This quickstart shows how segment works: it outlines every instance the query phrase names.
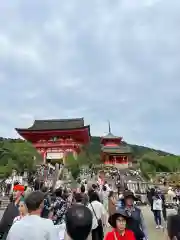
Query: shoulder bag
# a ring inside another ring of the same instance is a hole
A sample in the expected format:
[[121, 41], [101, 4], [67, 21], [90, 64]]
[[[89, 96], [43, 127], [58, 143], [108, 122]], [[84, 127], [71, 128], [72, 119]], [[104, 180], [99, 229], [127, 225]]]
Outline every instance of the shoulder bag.
[[97, 216], [93, 207], [92, 203], [90, 203], [91, 206], [96, 219], [98, 224], [98, 227], [103, 227], [102, 220], [97, 218]]

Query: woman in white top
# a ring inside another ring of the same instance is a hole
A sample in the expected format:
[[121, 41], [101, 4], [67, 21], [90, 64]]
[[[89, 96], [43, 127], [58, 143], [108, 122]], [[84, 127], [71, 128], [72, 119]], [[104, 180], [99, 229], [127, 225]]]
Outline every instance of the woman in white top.
[[154, 217], [156, 225], [157, 230], [158, 228], [162, 228], [161, 222], [163, 221], [161, 219], [162, 205], [163, 204], [160, 194], [156, 193], [154, 197], [153, 198], [153, 209]]
[[89, 202], [88, 207], [91, 211], [93, 216], [92, 227], [92, 240], [103, 240], [103, 226], [105, 225], [107, 216], [107, 213], [103, 205], [100, 201], [99, 197], [97, 193], [93, 191], [94, 192], [90, 192], [89, 197]]

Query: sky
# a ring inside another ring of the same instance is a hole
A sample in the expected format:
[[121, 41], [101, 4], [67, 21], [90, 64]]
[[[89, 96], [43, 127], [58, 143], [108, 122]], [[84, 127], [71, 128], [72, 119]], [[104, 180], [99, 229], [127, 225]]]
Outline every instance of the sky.
[[129, 143], [142, 145], [180, 154], [180, 64], [180, 0], [174, 0], [46, 0], [7, 0], [0, 3], [0, 123], [0, 137], [19, 137], [13, 128], [18, 127], [24, 128], [30, 127], [35, 119], [69, 118], [78, 117], [84, 117], [85, 123], [91, 125], [91, 135], [102, 136], [108, 132], [108, 120], [110, 120], [113, 134], [121, 136]]

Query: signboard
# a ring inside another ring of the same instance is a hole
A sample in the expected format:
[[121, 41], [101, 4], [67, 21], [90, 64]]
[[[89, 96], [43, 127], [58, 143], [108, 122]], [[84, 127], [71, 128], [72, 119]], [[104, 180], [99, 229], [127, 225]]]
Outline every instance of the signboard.
[[47, 152], [46, 158], [49, 159], [62, 159], [64, 155], [64, 152]]

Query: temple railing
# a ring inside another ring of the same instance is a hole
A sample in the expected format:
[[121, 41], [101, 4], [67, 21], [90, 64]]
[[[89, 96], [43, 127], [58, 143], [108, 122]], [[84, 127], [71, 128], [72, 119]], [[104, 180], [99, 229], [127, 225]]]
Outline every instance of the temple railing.
[[125, 183], [125, 184], [128, 188], [129, 189], [133, 191], [137, 194], [146, 194], [148, 189], [153, 187], [156, 186], [161, 188], [164, 185], [162, 184], [156, 184], [148, 182], [134, 181], [128, 181], [126, 182]]

